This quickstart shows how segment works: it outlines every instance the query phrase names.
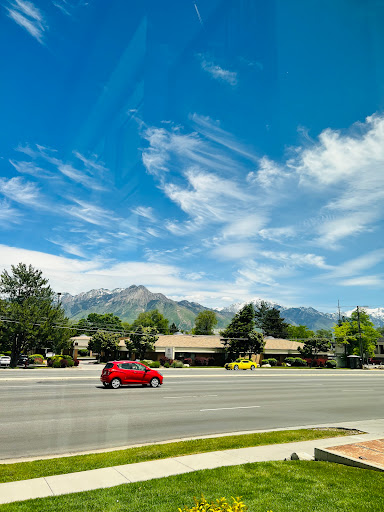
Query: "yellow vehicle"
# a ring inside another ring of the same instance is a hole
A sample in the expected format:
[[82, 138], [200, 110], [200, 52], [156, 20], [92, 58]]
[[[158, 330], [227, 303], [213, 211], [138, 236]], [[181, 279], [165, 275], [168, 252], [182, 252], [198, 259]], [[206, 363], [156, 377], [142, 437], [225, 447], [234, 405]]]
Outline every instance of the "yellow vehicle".
[[237, 370], [241, 369], [245, 370], [248, 369], [255, 370], [256, 366], [256, 365], [252, 360], [241, 358], [239, 358], [232, 362], [228, 363], [227, 362], [224, 366], [226, 370]]

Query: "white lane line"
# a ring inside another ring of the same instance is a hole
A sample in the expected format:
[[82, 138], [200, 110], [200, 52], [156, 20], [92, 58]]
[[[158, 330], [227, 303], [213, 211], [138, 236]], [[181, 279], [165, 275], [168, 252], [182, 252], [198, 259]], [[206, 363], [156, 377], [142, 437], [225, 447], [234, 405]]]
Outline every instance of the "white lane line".
[[206, 409], [201, 409], [200, 412], [210, 411], [225, 410], [244, 409], [256, 408], [260, 408], [262, 406], [240, 406], [236, 407], [226, 407], [222, 408]]
[[212, 397], [216, 397], [219, 395], [215, 394], [208, 394], [206, 395], [190, 395], [172, 396], [165, 396], [161, 398], [166, 399], [175, 399], [192, 398], [197, 398]]

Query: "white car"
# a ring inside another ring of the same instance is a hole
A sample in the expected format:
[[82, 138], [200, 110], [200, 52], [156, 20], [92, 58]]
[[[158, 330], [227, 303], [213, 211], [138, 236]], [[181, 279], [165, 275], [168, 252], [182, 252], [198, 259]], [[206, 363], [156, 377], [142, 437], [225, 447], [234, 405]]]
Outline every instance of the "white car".
[[0, 366], [9, 366], [11, 361], [11, 357], [9, 356], [0, 356]]

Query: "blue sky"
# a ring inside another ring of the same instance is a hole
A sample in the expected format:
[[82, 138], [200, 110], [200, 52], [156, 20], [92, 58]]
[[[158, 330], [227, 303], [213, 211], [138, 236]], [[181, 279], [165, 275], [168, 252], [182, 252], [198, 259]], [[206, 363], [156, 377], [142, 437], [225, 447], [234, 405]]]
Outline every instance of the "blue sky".
[[384, 3], [377, 1], [316, 1], [164, 0], [113, 0], [0, 0], [0, 44], [6, 51], [1, 67], [0, 214], [0, 268], [23, 261], [42, 269], [56, 291], [77, 293], [95, 288], [114, 288], [140, 284], [177, 300], [187, 299], [215, 308], [258, 297], [289, 305], [310, 305], [324, 311], [336, 311], [337, 299], [346, 310], [356, 305], [383, 306], [384, 260], [383, 233], [384, 185]]

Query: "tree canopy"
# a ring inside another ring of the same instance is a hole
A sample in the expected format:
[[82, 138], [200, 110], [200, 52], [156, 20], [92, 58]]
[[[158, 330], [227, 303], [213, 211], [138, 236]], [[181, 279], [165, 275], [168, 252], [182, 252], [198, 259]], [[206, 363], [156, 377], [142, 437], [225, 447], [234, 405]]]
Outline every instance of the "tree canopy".
[[303, 357], [311, 358], [311, 367], [314, 361], [317, 357], [320, 352], [327, 352], [330, 347], [329, 341], [323, 338], [315, 336], [313, 336], [304, 340], [304, 344], [303, 348], [298, 348]]
[[351, 313], [351, 318], [344, 320], [341, 324], [334, 327], [334, 335], [337, 344], [344, 345], [346, 355], [360, 355], [373, 356], [375, 351], [377, 340], [381, 337], [381, 333], [375, 328], [368, 315], [363, 309], [357, 309]]
[[89, 341], [88, 346], [88, 350], [98, 354], [99, 360], [102, 359], [108, 361], [111, 356], [114, 357], [119, 348], [119, 334], [100, 330], [93, 334]]
[[226, 329], [221, 332], [222, 342], [227, 353], [230, 358], [236, 358], [241, 353], [256, 354], [261, 352], [263, 347], [263, 335], [255, 330], [254, 309], [251, 303], [244, 306], [234, 317]]
[[155, 343], [158, 339], [157, 332], [156, 328], [152, 327], [144, 327], [140, 325], [135, 329], [135, 332], [130, 334], [128, 339], [124, 340], [129, 354], [129, 358], [133, 358], [132, 357], [133, 352], [140, 359], [144, 358], [146, 352], [154, 350]]
[[32, 350], [40, 350], [44, 348], [49, 348], [55, 350], [61, 350], [73, 333], [66, 318], [61, 304], [55, 298], [55, 294], [49, 285], [47, 279], [43, 277], [42, 271], [20, 262], [17, 266], [11, 265], [11, 273], [4, 270], [0, 278], [0, 292], [4, 297], [0, 302], [0, 313], [3, 319], [0, 326], [0, 344], [4, 350], [11, 350], [11, 366], [16, 366], [20, 353]]
[[199, 312], [195, 319], [195, 325], [193, 329], [193, 334], [200, 335], [206, 334], [208, 335], [212, 335], [214, 326], [217, 325], [218, 320], [217, 319], [215, 312], [208, 310]]
[[312, 337], [316, 334], [311, 330], [306, 327], [308, 326], [302, 325], [297, 325], [299, 326], [289, 324], [287, 327], [287, 333], [288, 339], [297, 339], [301, 340]]
[[139, 326], [146, 327], [152, 327], [156, 329], [159, 333], [164, 334], [169, 334], [169, 326], [168, 328], [169, 321], [156, 309], [140, 313], [131, 326], [131, 331], [135, 332]]
[[256, 306], [255, 311], [255, 323], [256, 327], [260, 328], [265, 336], [272, 336], [275, 338], [286, 338], [287, 334], [288, 324], [284, 322], [284, 318], [281, 318], [280, 311], [276, 308], [268, 305], [265, 301], [261, 301], [259, 305]]
[[98, 330], [122, 332], [126, 329], [119, 317], [111, 313], [101, 314], [93, 313], [89, 313], [86, 319], [80, 319], [73, 327], [76, 331], [77, 335], [85, 334], [90, 335], [94, 334]]

